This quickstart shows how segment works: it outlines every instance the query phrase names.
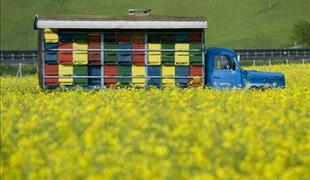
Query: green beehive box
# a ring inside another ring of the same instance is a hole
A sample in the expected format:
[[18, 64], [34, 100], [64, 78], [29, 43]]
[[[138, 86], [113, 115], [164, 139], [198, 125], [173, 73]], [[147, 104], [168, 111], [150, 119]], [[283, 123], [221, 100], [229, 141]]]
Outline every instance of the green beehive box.
[[77, 42], [87, 42], [88, 36], [86, 33], [75, 33], [73, 36], [74, 41]]
[[[132, 72], [132, 69], [130, 65], [120, 65], [122, 66], [118, 66], [118, 76], [131, 76]], [[118, 82], [122, 85], [129, 85], [131, 82], [131, 78], [118, 78]]]
[[161, 42], [164, 43], [174, 43], [175, 41], [175, 34], [173, 33], [174, 34], [168, 33], [164, 33], [161, 37]]
[[[162, 64], [167, 65], [174, 65], [174, 53], [175, 55], [174, 51], [163, 51], [162, 54], [161, 58]], [[175, 43], [162, 43], [162, 49], [170, 50], [174, 50], [175, 45], [173, 44]]]
[[190, 46], [190, 50], [201, 50], [199, 51], [191, 51], [190, 54], [190, 64], [195, 65], [202, 65], [202, 59], [201, 44], [199, 43], [191, 43]]
[[[104, 60], [105, 64], [116, 64], [117, 62], [117, 51], [105, 51], [104, 54]], [[105, 42], [104, 45], [104, 49], [117, 49], [117, 43], [109, 42]]]
[[106, 32], [104, 35], [104, 40], [105, 44], [107, 42], [117, 42], [117, 39], [116, 32]]
[[[88, 67], [85, 65], [74, 65], [73, 70], [74, 76], [87, 76], [88, 74]], [[88, 85], [88, 81], [87, 78], [74, 78], [74, 84], [82, 86], [86, 86]]]
[[151, 43], [160, 43], [161, 41], [161, 37], [162, 35], [158, 33], [149, 33], [148, 36], [148, 42]]

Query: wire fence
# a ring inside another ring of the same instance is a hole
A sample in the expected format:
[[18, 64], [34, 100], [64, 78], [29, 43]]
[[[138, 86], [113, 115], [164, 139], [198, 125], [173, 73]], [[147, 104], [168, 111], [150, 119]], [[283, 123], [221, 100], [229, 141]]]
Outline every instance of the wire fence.
[[[310, 61], [310, 49], [238, 49], [234, 51], [237, 53], [237, 54], [241, 63], [244, 62], [249, 62], [255, 65], [260, 61], [268, 61], [269, 64], [272, 64], [274, 62], [279, 61], [287, 63], [294, 62], [298, 61], [299, 62], [305, 63], [306, 61]], [[1, 62], [10, 63], [37, 63], [38, 59], [38, 50], [0, 50]]]
[[266, 62], [270, 65], [274, 63], [284, 63], [288, 64], [292, 62], [297, 63], [303, 63], [303, 64], [310, 61], [310, 49], [243, 49], [241, 50], [235, 50], [239, 57], [241, 63], [250, 63], [255, 66], [256, 65], [263, 62], [265, 64], [267, 63]]
[[38, 51], [36, 50], [1, 50], [0, 53], [1, 57], [1, 62], [12, 63], [37, 63], [38, 59]]

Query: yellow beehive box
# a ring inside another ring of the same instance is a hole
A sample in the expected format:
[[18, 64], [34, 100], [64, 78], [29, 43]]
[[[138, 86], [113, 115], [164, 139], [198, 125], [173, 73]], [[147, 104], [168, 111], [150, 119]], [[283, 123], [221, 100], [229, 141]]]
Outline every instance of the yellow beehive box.
[[162, 82], [163, 86], [167, 86], [165, 87], [169, 86], [171, 87], [175, 86], [175, 78], [165, 78], [165, 76], [170, 77], [176, 76], [175, 75], [175, 66], [162, 66], [162, 76], [164, 76], [162, 80]]
[[73, 85], [73, 78], [62, 78], [60, 79], [59, 80], [59, 84], [60, 86], [64, 86]]
[[53, 33], [57, 30], [49, 29], [51, 28], [46, 28], [45, 30], [44, 28], [44, 33]]
[[[87, 53], [88, 46], [87, 42], [74, 42], [73, 45], [73, 50], [74, 48], [73, 55], [73, 63], [76, 64], [82, 65], [83, 64], [87, 64], [88, 62], [88, 51]], [[75, 50], [76, 49], [78, 50]]]
[[[58, 69], [59, 67], [59, 76], [73, 76], [73, 66], [71, 65], [65, 65], [59, 64]], [[64, 78], [59, 78], [59, 84], [62, 85], [73, 85], [73, 78], [71, 77], [66, 77]]]
[[[176, 51], [175, 54], [175, 65], [185, 65], [183, 66], [189, 65], [189, 53], [188, 51], [186, 52], [178, 52]], [[176, 43], [175, 46], [175, 50], [184, 50], [189, 50], [189, 44], [187, 43]]]
[[148, 56], [148, 64], [151, 65], [160, 65], [161, 63], [161, 44], [157, 43], [149, 43], [148, 45], [148, 49], [151, 50], [159, 50], [157, 51], [149, 51]]
[[137, 66], [133, 65], [132, 68], [132, 77], [133, 75], [132, 82], [134, 87], [145, 87], [146, 81], [145, 74], [146, 70], [145, 66]]
[[57, 31], [55, 31], [51, 29], [44, 29], [44, 42], [49, 43], [57, 43], [59, 41], [59, 37], [58, 36]]

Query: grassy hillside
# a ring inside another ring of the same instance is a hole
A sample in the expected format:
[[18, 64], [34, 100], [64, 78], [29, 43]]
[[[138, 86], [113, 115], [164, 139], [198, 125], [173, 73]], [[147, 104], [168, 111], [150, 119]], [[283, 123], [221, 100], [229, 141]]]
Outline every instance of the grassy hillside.
[[32, 49], [36, 47], [36, 33], [32, 28], [33, 18], [35, 14], [44, 15], [126, 15], [129, 8], [152, 8], [152, 15], [174, 15], [197, 16], [206, 16], [210, 27], [207, 31], [207, 46], [223, 46], [233, 48], [266, 48], [287, 47], [293, 45], [294, 41], [290, 37], [291, 32], [295, 22], [299, 20], [310, 20], [310, 0], [273, 0], [273, 6], [270, 10], [268, 7], [268, 0], [182, 0], [116, 0], [103, 0], [99, 1], [91, 0], [46, 0], [42, 1], [32, 0], [1, 0], [1, 49]]

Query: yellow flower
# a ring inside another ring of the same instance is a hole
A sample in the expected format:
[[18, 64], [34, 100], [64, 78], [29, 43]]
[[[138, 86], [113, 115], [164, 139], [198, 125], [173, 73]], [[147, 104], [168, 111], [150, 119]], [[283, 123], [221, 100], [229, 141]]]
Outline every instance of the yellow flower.
[[254, 67], [260, 70], [281, 71], [285, 73], [287, 84], [286, 89], [250, 90], [232, 90], [228, 91], [198, 88], [181, 89], [173, 88], [160, 89], [154, 88], [149, 90], [132, 88], [124, 89], [86, 90], [81, 89], [65, 91], [57, 90], [46, 92], [38, 87], [37, 76], [26, 76], [19, 78], [8, 76], [1, 76], [1, 179], [170, 179], [310, 179], [309, 175], [310, 105], [310, 64], [297, 65], [279, 65]]

